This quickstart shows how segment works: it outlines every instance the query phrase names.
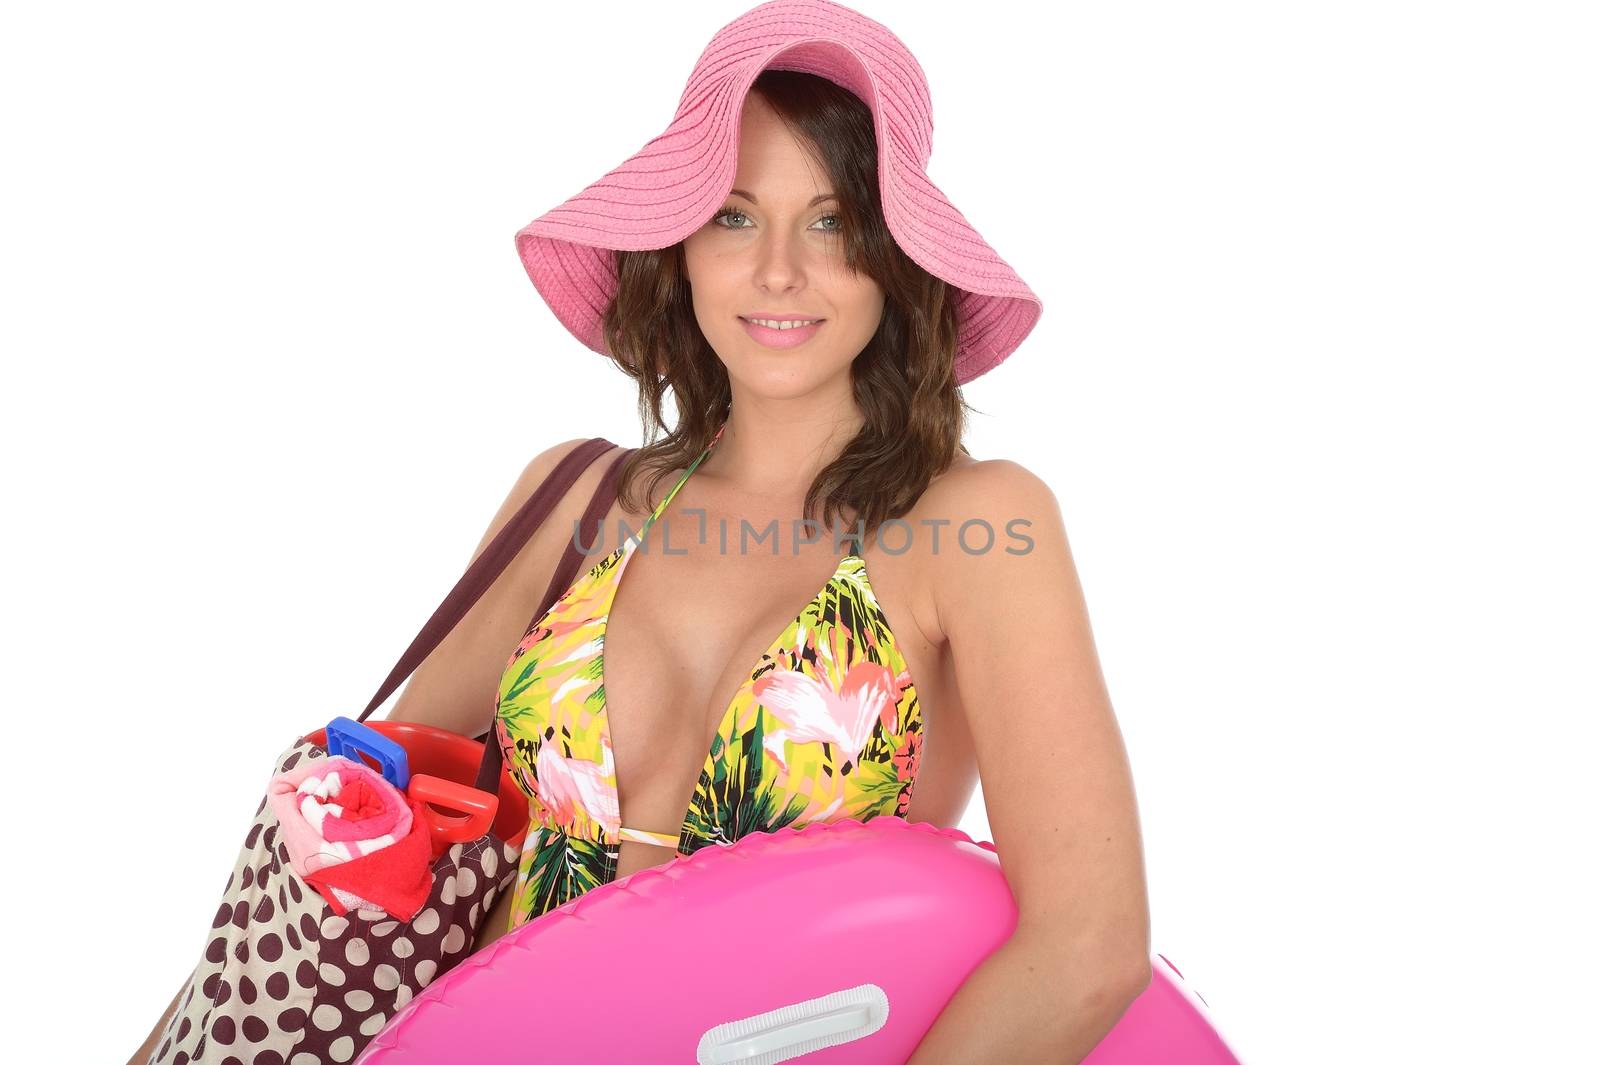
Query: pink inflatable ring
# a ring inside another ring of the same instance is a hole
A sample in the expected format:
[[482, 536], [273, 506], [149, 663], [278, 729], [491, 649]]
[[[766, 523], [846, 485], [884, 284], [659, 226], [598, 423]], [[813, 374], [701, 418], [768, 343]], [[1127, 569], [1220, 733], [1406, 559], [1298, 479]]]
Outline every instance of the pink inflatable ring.
[[[974, 841], [962, 831], [882, 816], [750, 834], [730, 846], [708, 848], [603, 885], [508, 934], [458, 965], [405, 1005], [357, 1058], [358, 1065], [421, 1065], [454, 1060], [476, 1063], [582, 1062], [591, 1065], [670, 1063], [769, 1065], [801, 1058], [817, 1065], [902, 1065], [966, 977], [1015, 930], [1017, 912], [992, 843]], [[1158, 955], [1152, 983], [1085, 1065], [1178, 1062], [1188, 1065], [1238, 1065], [1194, 998], [1167, 974], [1177, 975]]]

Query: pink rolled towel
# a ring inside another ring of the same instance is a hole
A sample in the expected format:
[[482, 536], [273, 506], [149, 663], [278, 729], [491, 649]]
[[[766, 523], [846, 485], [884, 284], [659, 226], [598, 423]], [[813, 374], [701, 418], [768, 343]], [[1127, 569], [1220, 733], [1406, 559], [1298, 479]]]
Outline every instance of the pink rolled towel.
[[[271, 779], [267, 797], [279, 824], [280, 836], [288, 852], [291, 866], [309, 885], [316, 871], [368, 855], [405, 838], [413, 829], [413, 809], [406, 796], [370, 767], [339, 755], [309, 760]], [[385, 910], [383, 906], [339, 888], [328, 887], [343, 907]]]

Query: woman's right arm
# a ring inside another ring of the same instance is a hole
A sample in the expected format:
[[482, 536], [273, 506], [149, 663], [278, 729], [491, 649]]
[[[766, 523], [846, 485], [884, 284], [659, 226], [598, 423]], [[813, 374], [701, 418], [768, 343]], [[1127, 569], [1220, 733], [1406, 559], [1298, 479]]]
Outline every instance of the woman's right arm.
[[[489, 728], [504, 667], [545, 593], [555, 567], [609, 460], [604, 454], [586, 469], [514, 560], [410, 677], [386, 719], [423, 723], [473, 738]], [[471, 558], [476, 559], [567, 453], [585, 441], [574, 438], [540, 453], [528, 464], [505, 499]]]
[[[522, 551], [458, 625], [415, 672], [396, 702], [387, 719], [421, 722], [473, 737], [489, 726], [505, 665], [545, 594], [558, 561], [615, 452], [602, 454], [585, 470]], [[472, 556], [475, 560], [566, 454], [585, 441], [575, 438], [537, 455], [514, 485]], [[480, 926], [469, 957], [507, 932], [513, 892], [505, 890]]]
[[[540, 602], [573, 528], [610, 461], [604, 454], [585, 471], [514, 560], [477, 601], [465, 617], [416, 670], [393, 705], [388, 720], [418, 721], [474, 738], [490, 725], [502, 669]], [[551, 447], [528, 463], [497, 512], [471, 558], [475, 560], [566, 454], [584, 442], [576, 438]], [[188, 982], [188, 977], [128, 1065], [145, 1065]]]
[[190, 977], [186, 976], [170, 1004], [163, 1012], [145, 1041], [130, 1058], [127, 1065], [145, 1065], [156, 1048], [161, 1033], [167, 1022], [179, 1005], [179, 1000], [188, 984]]

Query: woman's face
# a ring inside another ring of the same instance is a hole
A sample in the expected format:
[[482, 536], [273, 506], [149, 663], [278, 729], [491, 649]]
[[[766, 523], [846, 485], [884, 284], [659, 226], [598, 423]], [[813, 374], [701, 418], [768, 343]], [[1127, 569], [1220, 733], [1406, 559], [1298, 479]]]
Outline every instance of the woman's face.
[[[704, 334], [726, 368], [734, 388], [776, 398], [803, 394], [842, 380], [848, 395], [849, 366], [876, 332], [885, 309], [882, 287], [865, 274], [853, 275], [845, 267], [841, 220], [826, 169], [817, 163], [761, 97], [749, 93], [742, 112], [738, 166], [732, 192], [716, 216], [683, 242], [695, 316]], [[754, 324], [751, 320], [772, 317], [821, 321], [815, 326], [779, 332]]]

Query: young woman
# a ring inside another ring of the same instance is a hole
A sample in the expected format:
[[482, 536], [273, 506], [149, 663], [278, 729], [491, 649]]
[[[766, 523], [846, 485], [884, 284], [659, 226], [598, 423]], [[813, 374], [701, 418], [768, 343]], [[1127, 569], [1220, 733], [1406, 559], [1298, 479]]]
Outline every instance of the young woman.
[[[1079, 1061], [1105, 1035], [1149, 980], [1148, 916], [1133, 786], [1057, 503], [1049, 488], [1019, 461], [973, 458], [962, 445], [966, 411], [959, 386], [1001, 364], [1034, 326], [1042, 304], [925, 176], [932, 127], [921, 67], [883, 26], [827, 0], [776, 0], [723, 27], [699, 61], [672, 126], [619, 168], [517, 234], [524, 266], [567, 329], [635, 380], [650, 442], [623, 469], [620, 494], [577, 580], [544, 616], [529, 621], [610, 458], [593, 463], [509, 569], [414, 675], [388, 716], [479, 736], [489, 721], [533, 817], [513, 888], [501, 894], [475, 949], [597, 886], [751, 832], [821, 821], [888, 816], [955, 826], [981, 777], [992, 834], [1021, 916], [1013, 937], [971, 974], [920, 1045], [911, 1065]], [[554, 444], [527, 466], [478, 546], [482, 550], [576, 441]]]
[[[567, 296], [588, 274], [572, 222], [674, 210], [678, 188], [645, 190], [656, 212], [616, 202], [625, 167], [518, 235], [528, 272], [565, 324], [635, 379], [653, 436], [624, 470], [621, 494], [573, 587], [546, 617], [527, 621], [607, 461], [595, 462], [507, 576], [413, 679], [389, 716], [479, 734], [484, 706], [499, 706], [494, 737], [536, 810], [515, 888], [500, 898], [477, 947], [600, 884], [750, 832], [849, 816], [895, 815], [944, 826], [957, 824], [980, 773], [992, 832], [1022, 916], [1016, 936], [969, 979], [920, 1047], [915, 1063], [1077, 1059], [1105, 1034], [1148, 980], [1148, 917], [1133, 789], [1055, 497], [1022, 463], [967, 455], [960, 384], [1000, 363], [1037, 318], [1037, 300], [980, 301], [912, 260], [885, 216], [873, 109], [850, 89], [814, 72], [767, 68], [742, 99], [731, 188], [681, 240], [658, 250], [616, 252], [589, 320]], [[535, 458], [484, 535], [487, 543], [575, 440]], [[951, 226], [925, 257], [972, 255], [971, 235]], [[799, 4], [838, 21], [848, 9]], [[662, 407], [669, 388], [677, 410], [670, 429]], [[756, 784], [734, 797], [717, 780]]]

